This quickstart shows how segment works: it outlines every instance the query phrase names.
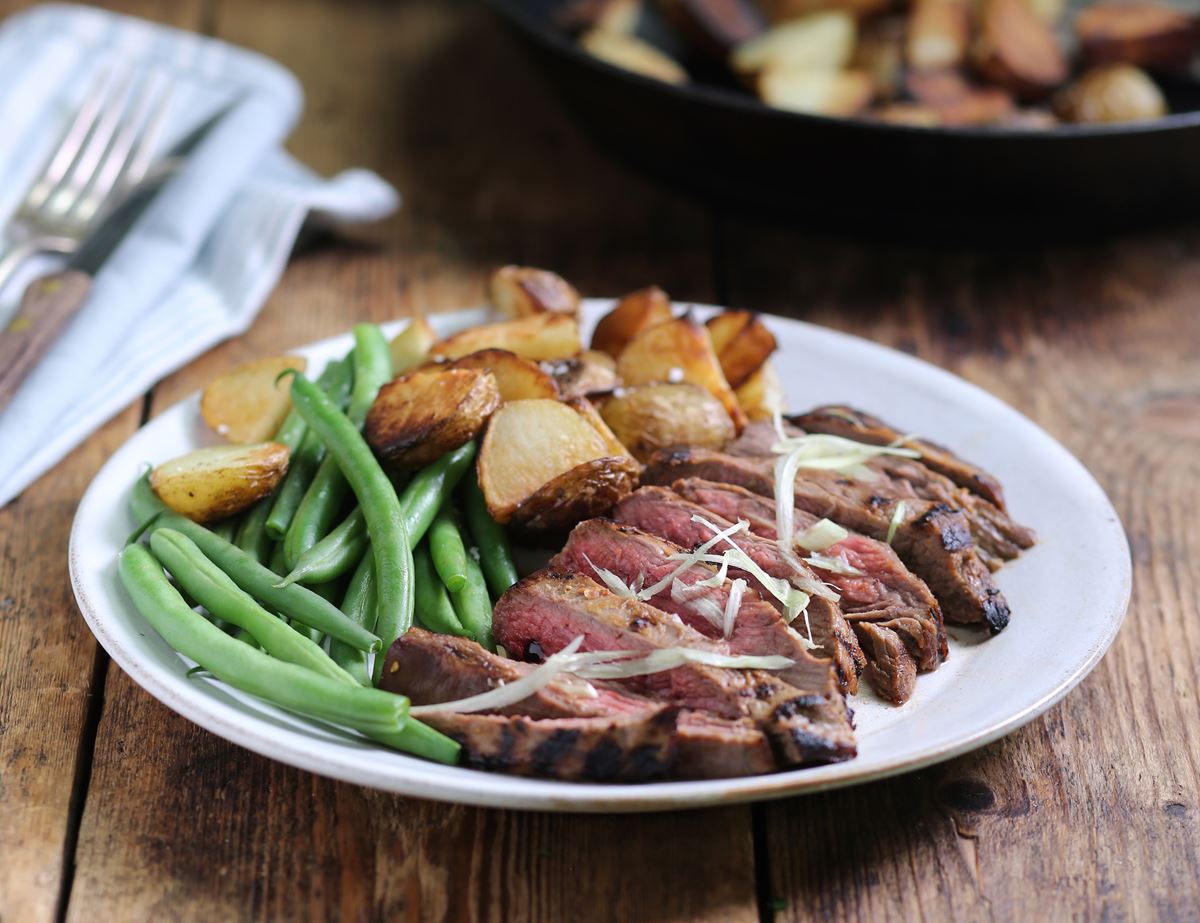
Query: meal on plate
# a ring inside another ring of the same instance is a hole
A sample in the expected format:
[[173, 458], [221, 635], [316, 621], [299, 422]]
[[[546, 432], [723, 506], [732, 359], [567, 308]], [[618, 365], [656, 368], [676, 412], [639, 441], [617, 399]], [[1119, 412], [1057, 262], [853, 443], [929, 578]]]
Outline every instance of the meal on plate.
[[565, 7], [560, 21], [587, 53], [623, 69], [669, 83], [702, 82], [743, 87], [771, 107], [817, 115], [865, 118], [920, 127], [979, 125], [1050, 127], [1057, 123], [1111, 123], [1159, 118], [1168, 112], [1167, 100], [1152, 74], [1170, 78], [1187, 74], [1200, 41], [1200, 23], [1195, 16], [1149, 0], [1109, 0], [1088, 5], [1072, 17], [1066, 42], [1058, 35], [1066, 20], [1064, 0], [720, 0], [576, 0]]
[[1000, 632], [1011, 614], [992, 573], [1033, 544], [1033, 534], [1010, 517], [997, 479], [949, 450], [852, 407], [832, 404], [789, 415], [772, 358], [777, 343], [764, 319], [748, 311], [724, 310], [702, 321], [653, 286], [624, 296], [598, 323], [587, 349], [580, 338], [578, 292], [553, 272], [510, 265], [492, 276], [489, 299], [504, 319], [441, 338], [419, 317], [388, 343], [378, 326], [358, 325], [350, 353], [317, 371], [295, 356], [266, 357], [211, 381], [199, 403], [204, 421], [227, 442], [163, 461], [136, 482], [131, 499], [138, 530], [120, 556], [120, 577], [139, 610], [164, 640], [209, 676], [296, 713], [351, 728], [387, 746], [443, 763], [564, 780], [609, 781], [734, 777], [851, 759], [857, 754], [850, 697], [872, 692], [895, 707], [910, 700], [919, 674], [936, 670], [949, 654], [944, 622]]

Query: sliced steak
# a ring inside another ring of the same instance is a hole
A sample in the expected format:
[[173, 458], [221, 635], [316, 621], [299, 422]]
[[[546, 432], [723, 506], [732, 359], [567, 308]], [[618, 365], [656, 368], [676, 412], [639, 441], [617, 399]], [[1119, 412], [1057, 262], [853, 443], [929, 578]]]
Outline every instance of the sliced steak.
[[[914, 634], [902, 633], [921, 672], [933, 671], [948, 654], [940, 607], [925, 582], [908, 570], [893, 549], [885, 543], [854, 532], [821, 552], [823, 556], [838, 558], [862, 573], [857, 575], [822, 569], [822, 565], [810, 559], [805, 561], [839, 592], [841, 609], [852, 626], [864, 621], [881, 622], [910, 621], [919, 628]], [[737, 486], [690, 478], [676, 481], [670, 486], [673, 491], [730, 521], [746, 519], [754, 533], [768, 539], [777, 539], [774, 501]], [[797, 533], [809, 528], [820, 518], [799, 508], [794, 512]]]
[[860, 622], [855, 627], [868, 659], [867, 674], [874, 687], [881, 696], [894, 704], [900, 705], [908, 701], [914, 689], [917, 671], [916, 664], [901, 636], [886, 623]]
[[[965, 514], [944, 504], [908, 498], [891, 543], [906, 566], [924, 580], [939, 602], [946, 619], [957, 624], [985, 624], [994, 632], [1004, 629], [1010, 616], [1008, 605], [973, 543]], [[886, 541], [900, 500], [874, 494], [870, 483], [851, 480], [835, 473], [807, 470], [800, 473], [795, 482], [795, 507], [878, 540]], [[774, 495], [773, 462], [768, 458], [737, 456], [705, 449], [689, 448], [657, 452], [642, 475], [642, 484], [670, 484], [681, 478], [696, 477], [740, 486], [771, 499]]]
[[462, 744], [465, 764], [473, 768], [516, 775], [591, 782], [638, 782], [665, 777], [673, 760], [675, 710], [661, 705], [657, 710], [613, 717], [534, 719], [523, 716], [480, 714], [435, 713], [423, 715], [421, 720]]
[[874, 445], [902, 444], [920, 451], [923, 464], [993, 504], [1001, 510], [1006, 509], [1002, 486], [998, 479], [986, 471], [961, 458], [950, 450], [934, 442], [910, 435], [862, 411], [843, 405], [826, 405], [788, 419], [806, 432], [831, 434]]
[[671, 773], [673, 777], [689, 779], [716, 778], [730, 778], [768, 773], [776, 769], [776, 760], [766, 737], [751, 719], [724, 720], [703, 711], [681, 710], [676, 720], [674, 761]]
[[[729, 539], [771, 577], [784, 579], [810, 594], [806, 618], [821, 653], [832, 661], [842, 687], [851, 693], [857, 691], [857, 678], [865, 663], [861, 650], [836, 601], [836, 597], [795, 555], [784, 555], [774, 541], [743, 532]], [[644, 487], [623, 499], [614, 510], [614, 518], [623, 523], [637, 527], [686, 548], [693, 548], [712, 538], [713, 533], [706, 525], [693, 519], [697, 514], [723, 530], [734, 524], [662, 487]], [[775, 607], [782, 608], [752, 573], [731, 567], [730, 572], [742, 577]], [[719, 554], [724, 548], [712, 549]]]
[[[542, 571], [525, 578], [508, 591], [496, 604], [493, 620], [496, 639], [510, 651], [523, 651], [535, 647], [550, 655], [582, 635], [584, 650], [614, 650], [649, 651], [660, 648], [687, 647], [726, 653], [727, 647], [707, 639], [682, 623], [678, 618], [639, 601], [615, 595], [586, 576]], [[686, 709], [705, 711], [726, 719], [750, 718], [768, 735], [783, 765], [800, 765], [849, 759], [856, 751], [847, 708], [840, 695], [832, 700], [816, 690], [798, 690], [765, 671], [725, 669], [688, 663], [674, 669], [620, 680], [619, 684]]]
[[[555, 571], [581, 573], [590, 577], [598, 576], [595, 567], [616, 573], [628, 586], [651, 587], [675, 571], [680, 563], [669, 558], [682, 550], [679, 546], [637, 528], [602, 519], [584, 521], [573, 530], [562, 552], [549, 563]], [[782, 654], [797, 662], [786, 670], [775, 671], [779, 678], [800, 689], [822, 690], [824, 694], [833, 695], [838, 683], [830, 660], [812, 656], [804, 639], [784, 621], [779, 612], [748, 587], [744, 595], [727, 644], [732, 653], [756, 655]], [[693, 629], [711, 639], [722, 639], [722, 625], [707, 618], [706, 611], [720, 617], [726, 608], [731, 582], [727, 580], [722, 585], [696, 588], [691, 594], [676, 593], [673, 582], [646, 601], [656, 608], [674, 614]], [[714, 577], [717, 569], [698, 563], [675, 575], [675, 579], [688, 588]]]

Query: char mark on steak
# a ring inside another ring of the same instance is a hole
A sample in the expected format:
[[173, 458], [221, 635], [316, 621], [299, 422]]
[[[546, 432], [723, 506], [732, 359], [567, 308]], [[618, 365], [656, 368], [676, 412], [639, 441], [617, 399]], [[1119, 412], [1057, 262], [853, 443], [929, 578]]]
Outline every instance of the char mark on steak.
[[[830, 519], [846, 528], [885, 542], [900, 502], [905, 502], [891, 544], [911, 571], [924, 580], [940, 604], [945, 620], [960, 624], [987, 625], [994, 633], [1006, 627], [1010, 611], [986, 564], [978, 557], [964, 513], [942, 504], [912, 498], [903, 500], [873, 493], [872, 482], [853, 480], [832, 472], [806, 470], [799, 473], [795, 483], [795, 506], [817, 517]], [[761, 456], [740, 456], [698, 448], [666, 450], [653, 456], [642, 476], [642, 484], [670, 484], [681, 478], [695, 477], [740, 486], [768, 498], [774, 498], [774, 462]]]
[[[781, 764], [792, 766], [838, 761], [851, 758], [856, 751], [848, 708], [840, 695], [830, 698], [814, 690], [798, 690], [765, 671], [729, 669], [687, 663], [675, 669], [619, 680], [620, 685], [680, 707], [707, 712], [731, 720], [750, 718], [769, 737]], [[710, 640], [684, 625], [678, 618], [639, 601], [614, 594], [586, 576], [541, 571], [520, 581], [497, 602], [493, 618], [496, 639], [509, 650], [522, 651], [534, 643], [549, 655], [560, 650], [577, 637], [583, 636], [583, 650], [625, 650], [647, 652], [661, 648], [683, 647], [728, 653], [728, 647]]]
[[[836, 594], [829, 591], [823, 581], [793, 555], [783, 555], [776, 542], [742, 531], [729, 539], [771, 577], [785, 580], [811, 594], [805, 618], [821, 654], [831, 660], [843, 689], [850, 693], [856, 692], [858, 677], [865, 663], [861, 650], [836, 601]], [[685, 548], [693, 548], [712, 538], [713, 531], [692, 517], [701, 516], [723, 531], [734, 524], [662, 487], [644, 487], [623, 499], [614, 510], [614, 518], [621, 523], [634, 526]], [[730, 573], [743, 578], [777, 609], [784, 608], [751, 572], [731, 566]], [[729, 546], [725, 544], [712, 550], [719, 554]]]

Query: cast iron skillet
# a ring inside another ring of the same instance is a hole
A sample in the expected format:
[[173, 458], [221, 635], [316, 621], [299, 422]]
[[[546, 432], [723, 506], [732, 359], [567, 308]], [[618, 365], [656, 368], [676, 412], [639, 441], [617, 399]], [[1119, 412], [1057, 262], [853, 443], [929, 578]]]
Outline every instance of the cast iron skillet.
[[1062, 126], [1047, 130], [960, 128], [929, 129], [805, 115], [774, 110], [737, 91], [697, 83], [679, 87], [647, 79], [601, 62], [580, 51], [555, 24], [554, 13], [570, 0], [486, 0], [520, 38], [584, 129], [602, 146], [660, 180], [741, 210], [765, 211], [790, 222], [810, 226], [854, 227], [869, 219], [877, 232], [902, 235], [909, 229], [973, 229], [997, 225], [1040, 233], [1050, 228], [1091, 229], [1200, 215], [1200, 88], [1188, 83], [1164, 86], [1173, 113], [1157, 121], [1109, 126]]

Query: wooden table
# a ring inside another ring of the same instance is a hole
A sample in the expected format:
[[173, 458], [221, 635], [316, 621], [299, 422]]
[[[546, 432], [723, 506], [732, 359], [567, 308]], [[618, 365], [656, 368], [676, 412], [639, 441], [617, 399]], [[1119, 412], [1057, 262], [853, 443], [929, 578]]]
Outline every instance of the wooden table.
[[[757, 226], [666, 193], [605, 160], [588, 146], [496, 24], [474, 6], [442, 0], [323, 2], [319, 0], [126, 0], [113, 6], [253, 47], [293, 68], [308, 91], [308, 111], [289, 147], [323, 172], [366, 163], [397, 184], [406, 208], [383, 227], [302, 247], [250, 334], [213, 350], [126, 409], [0, 516], [0, 920], [446, 919], [799, 921], [804, 920], [1194, 920], [1200, 918], [1200, 582], [1194, 562], [1200, 553], [1200, 231], [1194, 226], [1076, 245], [967, 248], [864, 245]], [[83, 489], [105, 458], [143, 423], [233, 363], [344, 330], [353, 322], [478, 304], [488, 267], [507, 260], [556, 268], [589, 294], [606, 295], [657, 282], [678, 298], [752, 306], [837, 327], [925, 357], [985, 387], [1037, 420], [1084, 460], [1112, 496], [1130, 535], [1136, 572], [1134, 605], [1113, 650], [1074, 694], [1027, 728], [975, 753], [928, 770], [838, 792], [749, 807], [636, 817], [575, 817], [485, 810], [404, 799], [317, 777], [252, 755], [175, 716], [108, 663], [80, 618], [68, 587], [65, 550], [72, 514]]]

